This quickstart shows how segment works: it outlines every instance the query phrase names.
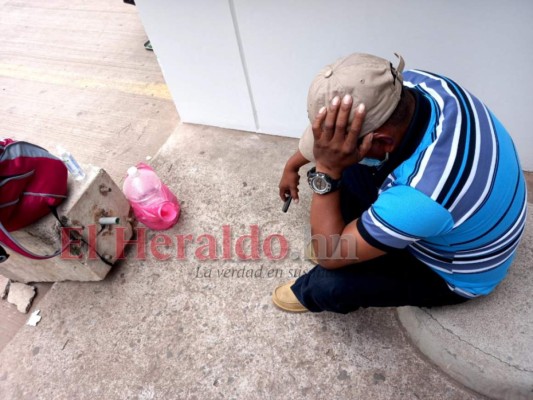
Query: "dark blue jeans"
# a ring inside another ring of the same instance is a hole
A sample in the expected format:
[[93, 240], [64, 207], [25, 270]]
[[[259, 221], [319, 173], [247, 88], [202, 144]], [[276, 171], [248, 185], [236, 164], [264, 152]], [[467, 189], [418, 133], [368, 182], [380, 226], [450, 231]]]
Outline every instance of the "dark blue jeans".
[[[442, 278], [423, 263], [419, 261], [406, 250], [398, 250], [374, 259], [334, 270], [328, 270], [318, 265], [297, 280], [292, 287], [294, 294], [305, 307], [313, 312], [328, 311], [340, 313], [348, 313], [362, 307], [391, 307], [411, 305], [427, 307], [448, 305], [461, 303], [469, 300], [452, 292]], [[364, 166], [356, 165], [343, 172], [343, 186], [341, 190], [341, 212], [346, 223], [354, 220], [375, 201], [380, 182], [376, 182], [373, 170]]]

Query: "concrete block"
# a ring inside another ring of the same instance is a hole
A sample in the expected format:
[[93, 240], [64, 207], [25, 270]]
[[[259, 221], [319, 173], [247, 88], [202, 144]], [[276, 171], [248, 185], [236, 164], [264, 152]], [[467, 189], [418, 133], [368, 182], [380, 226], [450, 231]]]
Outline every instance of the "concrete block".
[[18, 310], [23, 313], [27, 313], [36, 294], [35, 287], [21, 283], [13, 282], [10, 286], [7, 301], [12, 304], [16, 305]]
[[9, 289], [10, 281], [9, 279], [5, 277], [0, 275], [0, 299], [4, 299], [7, 295]]
[[[0, 265], [0, 274], [18, 282], [49, 282], [70, 280], [75, 281], [96, 281], [104, 279], [111, 267], [121, 255], [126, 245], [117, 246], [117, 236], [122, 235], [124, 243], [132, 237], [133, 229], [130, 213], [131, 208], [122, 191], [102, 168], [85, 164], [86, 178], [82, 181], [75, 181], [70, 178], [68, 183], [69, 193], [68, 198], [57, 209], [64, 226], [72, 228], [71, 233], [76, 242], [70, 245], [70, 251], [60, 256], [45, 260], [34, 260], [28, 259], [8, 250], [10, 258]], [[61, 247], [61, 226], [55, 217], [50, 214], [33, 224], [12, 234], [23, 245], [35, 253], [42, 254], [51, 254]], [[98, 222], [100, 217], [119, 217], [119, 224], [102, 226]], [[68, 234], [63, 229], [63, 235]], [[106, 262], [100, 258], [105, 258]]]
[[530, 264], [533, 259], [533, 213], [530, 206], [526, 224], [526, 230], [515, 259], [505, 280], [487, 297], [475, 299], [463, 304], [455, 306], [430, 308], [406, 307], [398, 308], [399, 319], [412, 341], [426, 356], [446, 373], [469, 388], [492, 399], [503, 400], [528, 400], [533, 398], [533, 316], [531, 304], [531, 283], [533, 279], [533, 271]]

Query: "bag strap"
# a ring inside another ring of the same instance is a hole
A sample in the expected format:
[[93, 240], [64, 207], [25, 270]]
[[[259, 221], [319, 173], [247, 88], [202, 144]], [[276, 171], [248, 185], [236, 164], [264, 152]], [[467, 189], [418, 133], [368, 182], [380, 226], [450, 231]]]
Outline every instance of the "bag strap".
[[[66, 228], [67, 227], [64, 223], [59, 216], [58, 212], [56, 207], [50, 207], [53, 215], [57, 220], [61, 226], [62, 227]], [[114, 265], [111, 263], [103, 257], [97, 252], [96, 253], [98, 257], [99, 257], [101, 261], [107, 265], [112, 267]], [[61, 252], [67, 248], [71, 243], [71, 239], [66, 245]], [[79, 240], [80, 240], [86, 244], [89, 245], [82, 236]]]
[[[0, 242], [14, 251], [28, 258], [38, 260], [47, 259], [60, 255], [65, 248], [70, 245], [70, 240], [65, 247], [60, 249], [49, 255], [40, 255], [35, 253], [31, 251], [26, 248], [21, 244], [6, 230], [4, 226], [0, 222]], [[0, 262], [6, 261], [7, 256], [3, 261], [0, 253]], [[3, 252], [5, 253], [5, 249]]]
[[[5, 245], [18, 253], [28, 258], [36, 260], [50, 259], [63, 253], [71, 244], [73, 240], [70, 240], [61, 248], [50, 255], [39, 255], [27, 249], [23, 246], [6, 230], [4, 226], [0, 223], [0, 243]], [[50, 207], [53, 215], [62, 227], [66, 227], [62, 220], [59, 217], [56, 207]], [[0, 263], [6, 261], [9, 257], [4, 248], [0, 244]], [[109, 266], [113, 266], [113, 264], [97, 253], [96, 253], [102, 262]], [[84, 243], [86, 241], [81, 238]]]

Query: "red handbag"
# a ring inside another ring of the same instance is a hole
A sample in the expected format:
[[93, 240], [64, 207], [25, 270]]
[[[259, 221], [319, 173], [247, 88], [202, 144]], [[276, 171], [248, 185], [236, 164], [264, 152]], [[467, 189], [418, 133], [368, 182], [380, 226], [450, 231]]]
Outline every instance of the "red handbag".
[[[68, 171], [63, 162], [43, 148], [27, 142], [5, 139], [0, 141], [0, 243], [23, 256], [33, 259], [45, 259], [60, 255], [61, 249], [50, 255], [38, 255], [24, 248], [9, 232], [24, 228], [53, 211], [67, 196], [67, 185]], [[4, 261], [9, 257], [0, 245], [0, 262]]]

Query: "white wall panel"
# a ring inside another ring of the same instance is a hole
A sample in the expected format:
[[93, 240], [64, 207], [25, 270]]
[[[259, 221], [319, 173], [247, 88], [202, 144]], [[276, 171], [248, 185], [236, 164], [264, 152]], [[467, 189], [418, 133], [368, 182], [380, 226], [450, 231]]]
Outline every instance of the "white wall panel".
[[175, 0], [136, 0], [143, 24], [150, 39], [175, 102], [182, 121], [252, 131], [256, 129], [252, 106], [244, 73], [230, 7], [227, 1], [215, 0], [197, 0], [193, 1]]
[[[485, 101], [509, 130], [517, 145], [524, 169], [533, 170], [533, 142], [530, 130], [533, 84], [530, 71], [533, 65], [533, 3], [529, 0], [468, 0], [431, 1], [423, 0], [203, 0], [197, 1], [173, 0], [141, 0], [141, 16], [153, 43], [182, 119], [186, 121], [288, 136], [298, 137], [307, 124], [306, 105], [307, 89], [312, 79], [321, 67], [341, 56], [357, 51], [371, 53], [394, 60], [393, 51], [401, 52], [406, 60], [406, 67], [424, 69], [444, 74], [454, 79]], [[206, 95], [210, 101], [201, 100]]]

